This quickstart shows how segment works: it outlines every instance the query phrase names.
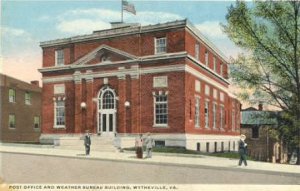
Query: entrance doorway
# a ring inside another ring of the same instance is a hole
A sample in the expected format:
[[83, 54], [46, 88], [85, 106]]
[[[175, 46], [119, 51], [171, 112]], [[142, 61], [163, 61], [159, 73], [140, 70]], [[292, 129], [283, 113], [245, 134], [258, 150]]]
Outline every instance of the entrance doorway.
[[116, 131], [116, 111], [117, 113], [116, 106], [116, 96], [115, 91], [107, 86], [106, 86], [100, 90], [98, 97], [98, 133], [101, 133], [101, 135], [106, 136], [113, 136]]

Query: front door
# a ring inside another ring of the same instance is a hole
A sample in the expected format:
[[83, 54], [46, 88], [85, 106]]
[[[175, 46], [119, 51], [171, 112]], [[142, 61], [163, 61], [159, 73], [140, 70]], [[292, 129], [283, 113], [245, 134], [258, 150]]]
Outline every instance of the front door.
[[115, 129], [115, 125], [116, 117], [115, 112], [111, 111], [103, 111], [103, 112], [98, 114], [100, 115], [99, 117], [101, 122], [100, 125], [99, 129], [102, 135], [106, 136], [107, 135], [114, 135]]
[[98, 98], [98, 133], [101, 133], [101, 135], [106, 136], [113, 136], [116, 131], [116, 112], [117, 114], [116, 105], [116, 95], [114, 91], [107, 86], [106, 86], [100, 90]]

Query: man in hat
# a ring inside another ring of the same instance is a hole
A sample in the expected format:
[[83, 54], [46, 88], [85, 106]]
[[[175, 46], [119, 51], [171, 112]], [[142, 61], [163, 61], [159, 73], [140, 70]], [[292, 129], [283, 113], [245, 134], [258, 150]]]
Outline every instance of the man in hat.
[[136, 152], [137, 158], [138, 158], [142, 159], [143, 157], [143, 138], [142, 136], [144, 135], [140, 134], [136, 139], [135, 142]]
[[90, 154], [90, 150], [91, 140], [90, 135], [88, 130], [86, 130], [86, 134], [84, 138], [84, 143], [85, 147], [86, 155], [89, 155]]
[[246, 136], [242, 134], [241, 133], [239, 144], [239, 156], [240, 154], [239, 166], [243, 165], [242, 164], [243, 161], [244, 163], [244, 165], [247, 166], [246, 156], [247, 154], [247, 144], [245, 142]]

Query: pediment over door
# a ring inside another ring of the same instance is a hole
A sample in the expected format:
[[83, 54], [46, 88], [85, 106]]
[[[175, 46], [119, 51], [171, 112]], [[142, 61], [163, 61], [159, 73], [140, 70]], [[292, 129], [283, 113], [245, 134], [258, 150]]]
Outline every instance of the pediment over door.
[[102, 45], [100, 46], [91, 52], [87, 54], [73, 63], [72, 65], [89, 65], [105, 63], [110, 63], [121, 61], [135, 60], [138, 58], [137, 57], [128, 53], [112, 47], [106, 45]]

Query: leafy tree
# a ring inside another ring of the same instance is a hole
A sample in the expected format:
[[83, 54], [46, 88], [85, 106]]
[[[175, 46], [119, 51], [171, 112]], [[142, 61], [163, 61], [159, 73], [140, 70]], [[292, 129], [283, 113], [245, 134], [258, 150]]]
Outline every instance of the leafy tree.
[[232, 59], [232, 65], [231, 72], [233, 80], [238, 83], [241, 87], [255, 89], [254, 95], [258, 97], [257, 100], [262, 99], [272, 105], [279, 107], [284, 113], [280, 115], [285, 122], [280, 128], [281, 135], [290, 139], [286, 140], [289, 145], [294, 147], [298, 146], [298, 165], [300, 162], [299, 142], [300, 136], [300, 65], [299, 61], [300, 49], [300, 16], [299, 12], [300, 2], [296, 1], [256, 1], [249, 3], [238, 1], [228, 8], [227, 20], [227, 24], [223, 24], [224, 31], [233, 42], [244, 50], [244, 53], [239, 55], [236, 59]]

